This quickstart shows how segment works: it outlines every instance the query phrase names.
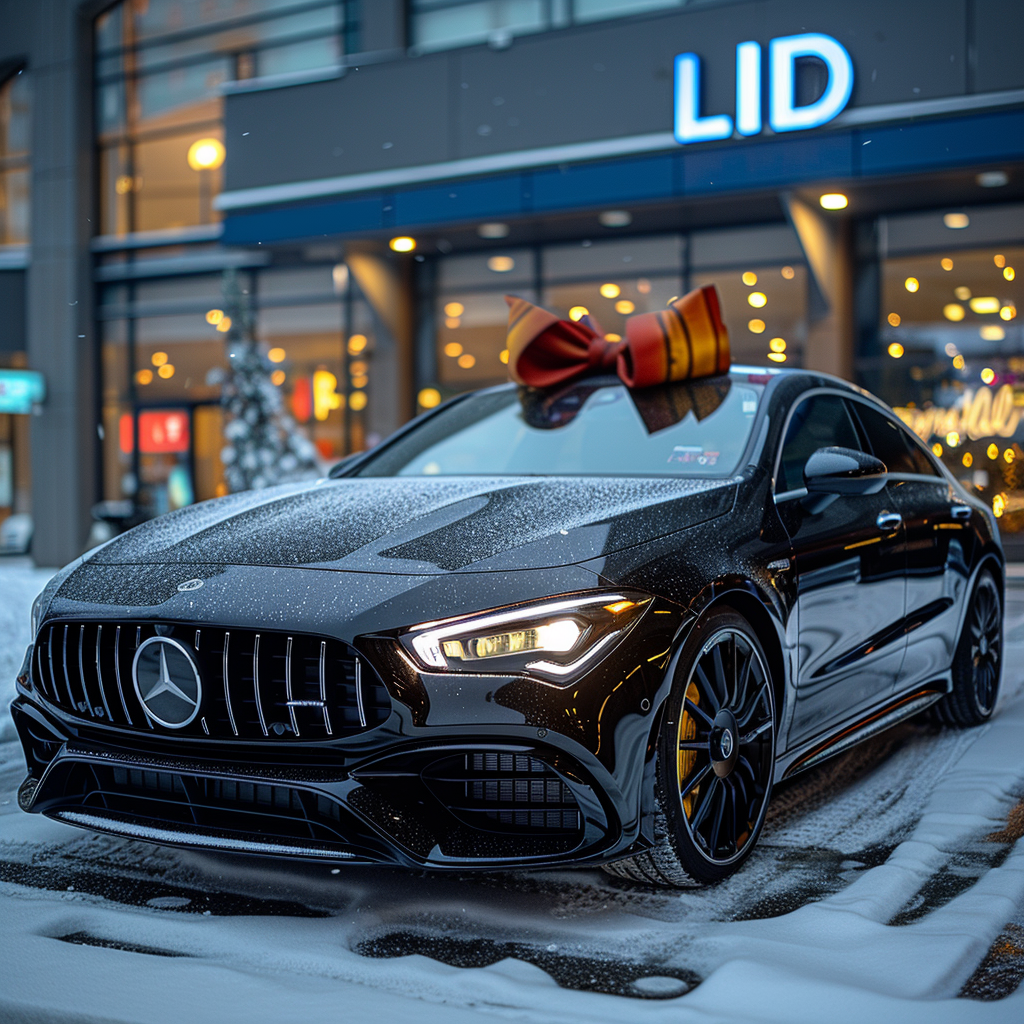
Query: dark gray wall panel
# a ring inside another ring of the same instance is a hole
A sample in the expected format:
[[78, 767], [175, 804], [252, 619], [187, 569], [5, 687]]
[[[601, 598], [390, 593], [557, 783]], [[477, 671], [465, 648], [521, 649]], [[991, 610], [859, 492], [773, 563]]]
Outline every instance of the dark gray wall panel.
[[0, 271], [0, 354], [26, 350], [25, 320], [25, 271]]
[[1021, 42], [1024, 38], [1024, 4], [1019, 0], [974, 0], [973, 31], [977, 55], [974, 71], [974, 92], [983, 92], [1024, 88], [1024, 61], [1022, 57]]

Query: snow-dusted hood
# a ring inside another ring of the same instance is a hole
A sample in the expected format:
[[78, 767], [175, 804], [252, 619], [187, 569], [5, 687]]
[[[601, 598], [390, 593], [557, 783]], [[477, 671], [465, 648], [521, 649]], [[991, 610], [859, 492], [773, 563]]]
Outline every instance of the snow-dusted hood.
[[87, 561], [91, 564], [199, 564], [291, 566], [381, 573], [426, 574], [463, 571], [499, 571], [567, 565], [626, 548], [719, 516], [733, 507], [736, 481], [625, 478], [557, 478], [340, 478], [235, 495], [171, 513], [111, 541]]

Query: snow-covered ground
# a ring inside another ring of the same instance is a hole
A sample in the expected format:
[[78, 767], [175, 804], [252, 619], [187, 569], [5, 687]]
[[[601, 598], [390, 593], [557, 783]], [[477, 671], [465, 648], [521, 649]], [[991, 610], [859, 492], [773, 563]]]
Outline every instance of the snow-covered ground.
[[[987, 727], [963, 733], [905, 724], [778, 790], [759, 849], [736, 877], [713, 889], [665, 893], [589, 870], [448, 876], [385, 869], [312, 866], [200, 856], [85, 833], [17, 810], [14, 794], [25, 768], [5, 710], [0, 715], [0, 1022], [295, 1023], [412, 1020], [449, 1024], [505, 1018], [519, 1021], [814, 1022], [1021, 1022], [1024, 1016], [1024, 767], [1024, 589], [1008, 591], [1006, 674], [999, 713]], [[5, 702], [28, 638], [28, 608], [49, 574], [0, 562], [0, 690]]]

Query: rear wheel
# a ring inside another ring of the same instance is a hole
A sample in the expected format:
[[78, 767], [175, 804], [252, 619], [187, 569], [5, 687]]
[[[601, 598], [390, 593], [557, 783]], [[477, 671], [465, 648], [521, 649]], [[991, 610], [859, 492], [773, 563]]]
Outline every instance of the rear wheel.
[[1000, 591], [991, 572], [985, 568], [978, 577], [952, 663], [953, 689], [934, 706], [935, 716], [944, 724], [966, 727], [981, 724], [990, 718], [997, 700], [1002, 664], [1002, 603]]
[[775, 714], [773, 688], [764, 653], [754, 631], [744, 618], [728, 608], [713, 613], [688, 637], [676, 681], [667, 703], [657, 747], [657, 811], [654, 848], [605, 868], [615, 875], [662, 885], [682, 886], [719, 881], [736, 871], [752, 850], [761, 829], [770, 795], [775, 753]]

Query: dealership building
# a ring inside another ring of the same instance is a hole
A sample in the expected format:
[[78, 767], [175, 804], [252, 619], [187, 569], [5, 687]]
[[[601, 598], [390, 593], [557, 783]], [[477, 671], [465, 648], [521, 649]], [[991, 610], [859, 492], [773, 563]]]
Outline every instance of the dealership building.
[[821, 369], [856, 381], [888, 401], [1000, 518], [1008, 548], [1024, 554], [1024, 339], [1017, 310], [1024, 302], [1024, 9], [1017, 0], [912, 0], [825, 5], [811, 0], [324, 0], [0, 0], [0, 518], [32, 516], [35, 560], [52, 566], [75, 557], [87, 546], [95, 503], [120, 500], [149, 516], [224, 493], [222, 388], [230, 372], [227, 323], [250, 321], [284, 405], [317, 447], [323, 465], [369, 445], [444, 397], [506, 379], [505, 294], [519, 295], [569, 317], [588, 310], [610, 335], [622, 335], [626, 319], [707, 282], [717, 285], [737, 362]]

